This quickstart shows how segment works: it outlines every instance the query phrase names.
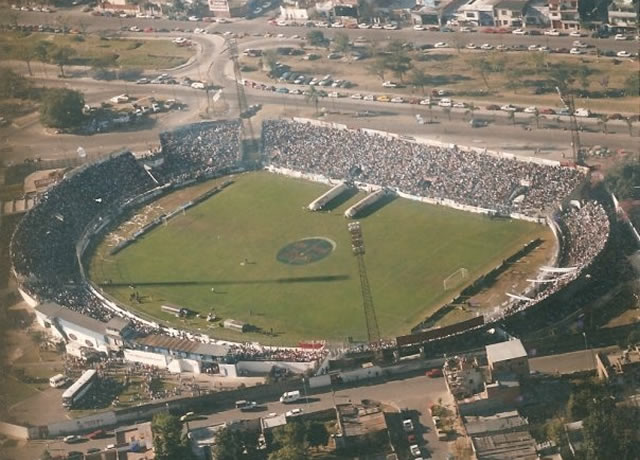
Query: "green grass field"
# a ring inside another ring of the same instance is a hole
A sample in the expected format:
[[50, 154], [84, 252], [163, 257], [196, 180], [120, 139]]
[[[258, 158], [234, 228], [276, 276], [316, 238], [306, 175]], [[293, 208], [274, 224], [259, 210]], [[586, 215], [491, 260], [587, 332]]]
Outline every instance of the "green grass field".
[[[366, 338], [356, 260], [351, 253], [350, 238], [342, 212], [360, 198], [359, 194], [328, 213], [312, 213], [303, 208], [328, 188], [323, 185], [260, 172], [238, 176], [230, 187], [151, 232], [142, 239], [114, 256], [108, 256], [105, 243], [99, 247], [91, 265], [91, 277], [97, 283], [112, 280], [104, 289], [122, 302], [129, 303], [130, 284], [135, 284], [144, 301], [131, 307], [159, 319], [205, 331], [216, 337], [239, 340], [259, 340], [266, 343], [294, 343], [301, 339], [323, 339], [341, 341], [349, 337], [359, 340]], [[469, 281], [489, 270], [528, 241], [547, 232], [546, 227], [518, 221], [491, 220], [483, 216], [401, 199], [397, 199], [361, 220], [367, 249], [366, 260], [377, 315], [382, 335], [389, 337], [404, 333], [456, 293], [443, 290], [443, 279], [461, 266], [470, 271]], [[335, 250], [325, 259], [306, 265], [288, 265], [275, 260], [278, 250], [292, 241], [315, 236], [328, 238], [336, 243]], [[219, 317], [242, 320], [270, 332], [273, 328], [274, 338], [260, 333], [240, 334], [211, 325], [203, 319], [180, 320], [160, 311], [160, 305], [167, 302], [180, 305], [205, 314], [213, 308]]]

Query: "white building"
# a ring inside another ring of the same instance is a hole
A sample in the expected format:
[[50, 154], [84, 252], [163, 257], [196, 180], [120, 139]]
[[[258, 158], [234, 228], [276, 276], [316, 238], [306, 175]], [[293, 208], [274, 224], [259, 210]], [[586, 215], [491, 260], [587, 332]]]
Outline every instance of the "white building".
[[294, 20], [305, 21], [309, 20], [311, 15], [314, 10], [314, 6], [309, 4], [304, 0], [299, 1], [282, 3], [280, 6], [280, 18], [284, 20]]

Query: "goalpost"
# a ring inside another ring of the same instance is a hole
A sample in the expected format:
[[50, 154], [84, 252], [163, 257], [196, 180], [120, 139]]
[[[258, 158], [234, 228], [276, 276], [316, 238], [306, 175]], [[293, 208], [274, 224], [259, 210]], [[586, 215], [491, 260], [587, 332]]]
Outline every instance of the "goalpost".
[[459, 285], [469, 277], [469, 270], [463, 267], [458, 269], [448, 276], [443, 280], [443, 289], [446, 291], [454, 288]]

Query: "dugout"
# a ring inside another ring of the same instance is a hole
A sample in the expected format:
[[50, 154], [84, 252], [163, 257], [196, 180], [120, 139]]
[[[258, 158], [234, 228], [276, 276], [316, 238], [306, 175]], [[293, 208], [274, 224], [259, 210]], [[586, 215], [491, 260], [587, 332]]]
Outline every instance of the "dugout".
[[223, 326], [224, 328], [244, 333], [248, 330], [248, 324], [238, 320], [228, 319], [223, 322]]

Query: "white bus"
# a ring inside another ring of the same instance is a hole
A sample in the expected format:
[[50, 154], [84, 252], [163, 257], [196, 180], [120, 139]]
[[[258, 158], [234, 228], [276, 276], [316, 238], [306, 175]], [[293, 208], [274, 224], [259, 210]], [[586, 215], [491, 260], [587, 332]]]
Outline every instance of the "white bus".
[[65, 375], [61, 374], [57, 374], [49, 379], [49, 383], [51, 387], [55, 388], [59, 388], [63, 386], [64, 386], [67, 381], [67, 379]]
[[63, 407], [69, 409], [73, 407], [86, 393], [93, 385], [97, 379], [97, 372], [94, 370], [88, 370], [83, 373], [81, 377], [70, 386], [62, 395], [62, 401]]

